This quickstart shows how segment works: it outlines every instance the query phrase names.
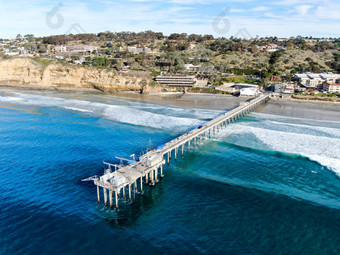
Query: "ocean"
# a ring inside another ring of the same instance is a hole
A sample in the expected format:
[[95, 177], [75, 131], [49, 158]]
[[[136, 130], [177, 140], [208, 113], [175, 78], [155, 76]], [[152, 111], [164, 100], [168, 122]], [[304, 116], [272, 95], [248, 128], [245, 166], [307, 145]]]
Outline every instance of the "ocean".
[[302, 103], [291, 104], [279, 102], [271, 102], [225, 129], [193, 150], [184, 152], [184, 156], [166, 166], [164, 172], [165, 176], [155, 187], [147, 187], [143, 196], [136, 195], [132, 203], [121, 200], [119, 212], [97, 203], [96, 188], [92, 182], [81, 182], [85, 178], [103, 173], [103, 162], [119, 163], [115, 156], [128, 157], [133, 153], [137, 155], [149, 146], [157, 146], [237, 106], [238, 101], [228, 97], [220, 97], [214, 100], [201, 96], [170, 97], [156, 100], [135, 96], [51, 92], [2, 89], [0, 95], [0, 254], [309, 254], [340, 254], [340, 112], [330, 105], [323, 107], [314, 104], [315, 111]]

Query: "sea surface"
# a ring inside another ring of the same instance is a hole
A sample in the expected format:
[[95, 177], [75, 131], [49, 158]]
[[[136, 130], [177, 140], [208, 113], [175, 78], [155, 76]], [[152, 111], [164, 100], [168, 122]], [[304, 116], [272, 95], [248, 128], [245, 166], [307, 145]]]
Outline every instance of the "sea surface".
[[168, 99], [161, 103], [140, 98], [124, 97], [113, 95], [77, 94], [55, 92], [21, 91], [7, 89], [0, 92], [0, 254], [309, 254], [340, 254], [340, 114], [330, 108], [319, 112], [320, 116], [294, 116], [297, 110], [270, 102], [205, 142], [195, 150], [185, 151], [184, 157], [172, 162], [164, 169], [165, 177], [154, 187], [147, 187], [144, 196], [136, 195], [132, 204], [122, 200], [118, 212], [97, 203], [96, 187], [90, 182], [81, 182], [85, 178], [103, 173], [103, 161], [117, 163], [115, 156], [129, 157], [133, 152], [137, 155], [148, 146], [157, 146], [237, 106], [237, 102], [233, 102], [229, 108], [216, 109], [179, 104], [167, 104]]

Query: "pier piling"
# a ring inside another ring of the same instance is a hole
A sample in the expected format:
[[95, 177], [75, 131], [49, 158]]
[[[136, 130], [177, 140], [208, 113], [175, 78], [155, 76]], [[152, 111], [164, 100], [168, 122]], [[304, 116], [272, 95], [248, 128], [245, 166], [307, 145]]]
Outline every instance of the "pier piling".
[[95, 185], [97, 186], [97, 200], [99, 204], [100, 202], [100, 192], [99, 185]]
[[104, 203], [106, 207], [107, 205], [107, 195], [106, 188], [103, 188], [104, 199]]
[[113, 191], [111, 190], [109, 190], [109, 198], [110, 208], [113, 208]]

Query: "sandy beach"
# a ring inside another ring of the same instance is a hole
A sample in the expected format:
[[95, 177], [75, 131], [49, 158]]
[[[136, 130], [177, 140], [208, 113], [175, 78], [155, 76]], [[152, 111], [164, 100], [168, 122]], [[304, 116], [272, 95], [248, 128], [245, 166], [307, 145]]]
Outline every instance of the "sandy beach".
[[[251, 98], [244, 97], [236, 97], [229, 95], [207, 94], [202, 94], [190, 93], [186, 94], [176, 93], [150, 94], [141, 94], [134, 92], [103, 93], [96, 90], [83, 90], [67, 89], [63, 90], [29, 89], [21, 87], [2, 87], [0, 91], [22, 91], [26, 93], [37, 93], [46, 95], [53, 94], [58, 94], [63, 97], [73, 98], [74, 96], [80, 99], [85, 100], [104, 101], [111, 96], [117, 97], [121, 97], [128, 100], [161, 105], [166, 106], [183, 108], [204, 109], [227, 111], [236, 107], [241, 103]], [[263, 113], [291, 117], [333, 121], [340, 121], [340, 104], [335, 103], [318, 101], [290, 100], [274, 100], [276, 99], [268, 101], [270, 102], [258, 108], [257, 111]]]

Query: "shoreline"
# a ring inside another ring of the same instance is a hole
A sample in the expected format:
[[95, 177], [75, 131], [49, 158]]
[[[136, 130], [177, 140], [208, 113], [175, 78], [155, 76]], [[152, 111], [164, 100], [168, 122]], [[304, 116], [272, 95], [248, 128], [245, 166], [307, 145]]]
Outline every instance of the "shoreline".
[[[193, 96], [205, 96], [223, 98], [232, 98], [239, 99], [240, 101], [247, 100], [253, 97], [237, 97], [230, 95], [221, 94], [205, 93], [200, 93], [190, 92], [186, 93], [180, 92], [165, 92], [155, 93], [143, 94], [137, 91], [133, 91], [129, 90], [125, 91], [104, 91], [94, 88], [86, 88], [64, 87], [59, 87], [55, 86], [51, 87], [45, 86], [33, 86], [17, 84], [13, 84], [9, 85], [0, 85], [0, 89], [16, 89], [30, 91], [30, 90], [35, 91], [42, 91], [65, 92], [84, 93], [106, 95], [118, 95], [116, 94], [125, 95], [136, 95], [152, 97], [164, 97], [192, 95]], [[297, 99], [293, 98], [287, 99], [274, 98], [270, 98], [271, 101], [286, 102], [316, 103], [317, 104], [330, 104], [339, 105], [340, 101], [314, 100], [316, 99]]]
[[323, 104], [321, 103], [330, 104], [340, 104], [340, 101], [330, 101], [322, 100], [318, 100], [312, 99], [314, 100], [306, 99], [294, 99], [296, 98], [286, 99], [271, 98], [269, 99], [273, 101], [288, 102], [302, 102], [309, 103], [307, 102], [312, 103], [319, 103]]

